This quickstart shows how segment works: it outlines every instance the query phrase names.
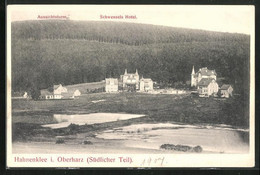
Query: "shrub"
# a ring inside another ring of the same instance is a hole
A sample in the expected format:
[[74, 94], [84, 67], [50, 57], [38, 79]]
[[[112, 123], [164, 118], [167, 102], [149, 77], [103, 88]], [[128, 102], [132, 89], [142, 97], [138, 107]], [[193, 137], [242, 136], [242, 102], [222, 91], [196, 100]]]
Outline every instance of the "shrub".
[[201, 146], [197, 146], [193, 148], [193, 151], [196, 152], [202, 152], [202, 150], [203, 150]]
[[60, 138], [56, 140], [56, 144], [61, 144], [65, 143], [64, 139]]
[[202, 147], [200, 146], [193, 147], [184, 145], [178, 145], [168, 144], [164, 144], [160, 146], [160, 149], [171, 150], [186, 152], [194, 152], [192, 151], [197, 152], [202, 152]]
[[33, 100], [38, 100], [40, 97], [41, 93], [39, 87], [35, 85], [33, 85], [30, 90], [30, 93]]
[[86, 144], [90, 145], [94, 144], [90, 141], [85, 140], [85, 141], [82, 143], [86, 145]]

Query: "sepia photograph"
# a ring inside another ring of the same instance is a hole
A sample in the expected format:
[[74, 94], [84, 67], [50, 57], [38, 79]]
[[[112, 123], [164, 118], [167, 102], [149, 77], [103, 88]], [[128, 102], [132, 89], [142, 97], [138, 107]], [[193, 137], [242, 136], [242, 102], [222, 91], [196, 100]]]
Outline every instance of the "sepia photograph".
[[7, 154], [7, 166], [12, 167], [229, 167], [254, 167], [254, 77], [254, 36], [254, 6], [194, 5], [79, 5], [8, 5], [7, 10]]

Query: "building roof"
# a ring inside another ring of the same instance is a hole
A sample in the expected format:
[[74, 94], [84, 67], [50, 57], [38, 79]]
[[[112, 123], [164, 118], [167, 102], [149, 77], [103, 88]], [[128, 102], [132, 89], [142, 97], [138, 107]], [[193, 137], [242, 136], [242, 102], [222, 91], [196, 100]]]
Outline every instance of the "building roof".
[[215, 79], [211, 78], [203, 78], [199, 81], [198, 86], [207, 86]]
[[138, 75], [136, 74], [125, 74], [122, 76], [129, 78], [137, 78]]
[[127, 80], [136, 80], [136, 78], [134, 77], [128, 77]]
[[73, 97], [75, 91], [69, 91], [67, 92], [61, 93], [63, 99], [64, 98], [69, 98]]
[[106, 84], [108, 85], [112, 83], [113, 81], [116, 86], [118, 83], [118, 79], [114, 78], [106, 78]]
[[223, 84], [220, 89], [222, 90], [226, 90], [230, 87], [233, 87], [231, 85], [227, 84]]
[[152, 78], [144, 78], [140, 79], [140, 81], [144, 81], [146, 83], [153, 81], [150, 79]]
[[55, 85], [53, 86], [54, 90], [55, 90], [61, 86], [62, 86], [60, 83], [59, 85]]
[[128, 73], [126, 68], [125, 71], [124, 75], [138, 75], [138, 71], [137, 68], [135, 73]]
[[206, 68], [208, 67], [206, 67], [199, 69], [200, 70], [196, 73], [198, 76], [199, 72], [202, 76], [206, 76], [217, 75], [215, 71], [216, 70], [210, 70]]
[[[73, 94], [77, 91], [81, 92], [77, 89], [73, 89], [69, 88], [67, 91], [68, 94]], [[63, 94], [62, 92], [62, 95], [66, 93], [65, 91]]]
[[41, 96], [49, 95], [53, 95], [54, 94], [47, 89], [42, 89], [44, 90], [40, 90]]

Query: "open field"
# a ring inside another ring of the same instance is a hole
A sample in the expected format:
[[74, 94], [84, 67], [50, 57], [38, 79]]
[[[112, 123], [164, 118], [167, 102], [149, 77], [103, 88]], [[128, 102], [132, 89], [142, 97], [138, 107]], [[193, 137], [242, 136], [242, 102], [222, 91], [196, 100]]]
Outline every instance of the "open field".
[[105, 81], [101, 81], [99, 82], [85, 83], [70, 85], [64, 86], [68, 89], [72, 91], [74, 91], [78, 90], [83, 94], [89, 93], [88, 92], [96, 89], [105, 88]]
[[212, 98], [200, 98], [190, 95], [176, 95], [129, 93], [117, 93], [113, 94], [101, 93], [95, 94], [86, 94], [75, 100], [55, 100], [49, 101], [17, 100], [12, 100], [12, 122], [16, 123], [20, 122], [24, 123], [47, 124], [53, 123], [53, 114], [85, 114], [101, 112], [104, 113], [119, 113], [142, 114], [147, 115], [146, 120], [153, 122], [162, 122], [171, 121], [192, 124], [199, 124], [203, 123], [214, 124], [226, 124], [236, 127], [249, 128], [248, 124], [249, 118], [247, 110], [247, 104], [241, 100], [237, 99], [232, 99], [220, 100]]

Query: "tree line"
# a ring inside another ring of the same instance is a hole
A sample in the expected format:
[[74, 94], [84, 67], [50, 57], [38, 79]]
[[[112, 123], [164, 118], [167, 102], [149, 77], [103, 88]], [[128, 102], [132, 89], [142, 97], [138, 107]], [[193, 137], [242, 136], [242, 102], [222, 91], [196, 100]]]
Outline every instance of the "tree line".
[[18, 38], [32, 40], [49, 40], [70, 39], [85, 40], [102, 42], [115, 43], [125, 44], [130, 45], [139, 45], [159, 43], [168, 43], [191, 42], [201, 42], [214, 41], [218, 42], [223, 41], [244, 41], [249, 40], [249, 36], [240, 34], [233, 34], [190, 29], [178, 28], [143, 24], [127, 23], [105, 22], [82, 22], [76, 21], [54, 20], [47, 20], [45, 21], [36, 21], [16, 22], [12, 23], [12, 38]]

